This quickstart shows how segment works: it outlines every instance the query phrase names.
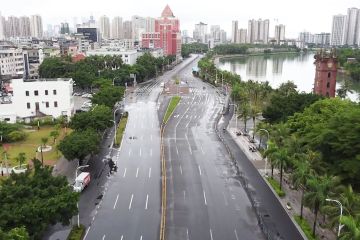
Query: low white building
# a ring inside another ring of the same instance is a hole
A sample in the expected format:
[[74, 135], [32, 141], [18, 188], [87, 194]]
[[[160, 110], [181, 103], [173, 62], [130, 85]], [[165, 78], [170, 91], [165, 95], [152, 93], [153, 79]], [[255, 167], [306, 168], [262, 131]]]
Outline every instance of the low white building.
[[0, 121], [6, 121], [10, 123], [14, 123], [18, 120], [23, 120], [27, 122], [38, 117], [51, 116], [55, 118], [62, 116], [67, 116], [69, 120], [74, 113], [73, 86], [74, 81], [70, 78], [60, 78], [56, 79], [34, 79], [28, 80], [18, 79], [14, 79], [4, 88], [0, 98]]
[[123, 63], [131, 65], [135, 64], [138, 57], [139, 57], [144, 54], [143, 53], [136, 50], [127, 50], [115, 48], [101, 48], [99, 49], [87, 51], [86, 55], [88, 56], [92, 56], [96, 55], [101, 56], [107, 56], [105, 55], [115, 56], [113, 55], [120, 56], [122, 59]]
[[5, 46], [0, 46], [0, 77], [4, 78], [5, 77], [9, 77], [18, 75], [22, 75], [24, 72], [24, 55], [22, 49], [16, 48], [17, 47]]

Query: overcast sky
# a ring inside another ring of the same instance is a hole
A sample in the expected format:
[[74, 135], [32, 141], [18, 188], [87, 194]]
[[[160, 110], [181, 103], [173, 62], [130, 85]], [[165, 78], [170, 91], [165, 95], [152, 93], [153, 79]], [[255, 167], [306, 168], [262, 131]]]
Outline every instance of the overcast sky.
[[93, 14], [96, 19], [102, 15], [106, 15], [110, 17], [121, 16], [125, 20], [130, 19], [132, 15], [159, 17], [164, 7], [168, 4], [173, 11], [174, 15], [180, 19], [181, 30], [188, 30], [191, 35], [195, 23], [201, 21], [209, 25], [208, 30], [210, 30], [210, 25], [220, 25], [222, 29], [226, 30], [228, 34], [228, 39], [231, 35], [231, 20], [239, 20], [239, 27], [246, 28], [248, 19], [257, 18], [270, 19], [270, 36], [274, 36], [274, 27], [277, 18], [278, 23], [286, 24], [286, 37], [296, 38], [299, 32], [305, 30], [313, 32], [331, 32], [332, 15], [339, 14], [346, 14], [347, 8], [354, 7], [360, 8], [360, 0], [302, 0], [298, 1], [284, 0], [222, 0], [218, 1], [206, 0], [133, 0], [129, 1], [121, 0], [62, 0], [58, 1], [48, 0], [10, 0], [12, 1], [1, 0], [0, 9], [2, 15], [6, 17], [12, 14], [16, 16], [38, 14], [42, 15], [43, 19], [44, 29], [46, 29], [47, 24], [58, 24], [66, 20], [72, 27], [76, 17], [78, 23]]

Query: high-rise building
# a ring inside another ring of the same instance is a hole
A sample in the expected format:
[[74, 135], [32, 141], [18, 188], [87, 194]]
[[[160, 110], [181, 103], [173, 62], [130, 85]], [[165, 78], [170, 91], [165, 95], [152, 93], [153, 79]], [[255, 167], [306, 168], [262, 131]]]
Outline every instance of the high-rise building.
[[155, 30], [155, 18], [149, 17], [148, 17], [145, 19], [146, 23], [145, 28], [145, 32], [154, 32]]
[[176, 18], [173, 13], [168, 4], [162, 12], [161, 17], [155, 20], [155, 32], [151, 33], [142, 33], [142, 46], [146, 48], [162, 48], [165, 56], [171, 55], [175, 55], [177, 58], [181, 56], [181, 39], [180, 24], [179, 19]]
[[6, 39], [5, 38], [5, 19], [1, 14], [0, 12], [0, 40]]
[[124, 21], [123, 24], [123, 31], [124, 39], [132, 39], [132, 22], [130, 21]]
[[221, 30], [220, 33], [220, 43], [222, 43], [222, 44], [227, 42], [227, 34], [225, 30]]
[[123, 39], [123, 22], [121, 17], [114, 17], [112, 21], [111, 27], [112, 29], [111, 34], [111, 38], [116, 39]]
[[40, 15], [32, 15], [30, 18], [30, 26], [31, 36], [37, 38], [42, 38], [43, 34], [43, 28], [42, 19]]
[[325, 33], [324, 32], [320, 33], [314, 34], [314, 39], [312, 43], [316, 43], [314, 44], [324, 46], [329, 46], [330, 44], [330, 33]]
[[14, 16], [9, 16], [7, 20], [7, 33], [8, 37], [16, 37], [20, 36], [20, 35], [19, 28], [20, 30], [19, 23], [19, 18], [18, 18]]
[[305, 32], [301, 32], [300, 31], [298, 40], [304, 43], [313, 43], [313, 34], [309, 33], [311, 32], [303, 31]]
[[285, 40], [285, 25], [281, 24], [275, 26], [275, 37], [274, 37], [276, 41], [277, 44], [280, 44], [280, 42]]
[[132, 21], [131, 19], [132, 25], [132, 38], [135, 42], [139, 42], [141, 40], [141, 36], [143, 32], [144, 33], [146, 29], [146, 19], [143, 17], [135, 15], [136, 16], [132, 16]]
[[221, 30], [219, 25], [213, 25], [211, 26], [210, 27], [210, 33], [212, 40], [213, 38], [215, 43], [216, 43], [220, 42], [220, 38]]
[[30, 18], [26, 16], [23, 16], [19, 18], [19, 36], [22, 37], [27, 37], [31, 36], [30, 27]]
[[236, 40], [238, 41], [235, 43], [245, 44], [247, 40], [247, 29], [238, 29]]
[[349, 8], [347, 13], [347, 17], [346, 21], [344, 39], [343, 44], [346, 44], [352, 46], [360, 43], [360, 9], [354, 8]]
[[61, 23], [60, 28], [60, 34], [66, 35], [64, 34], [70, 34], [70, 30], [69, 23], [65, 22], [66, 23]]
[[266, 44], [268, 43], [269, 33], [269, 23], [270, 23], [268, 19], [264, 20], [261, 19], [257, 20], [256, 20], [253, 19], [248, 21], [248, 33], [247, 42], [250, 43], [261, 43]]
[[330, 44], [333, 46], [338, 46], [343, 45], [345, 35], [346, 21], [346, 15], [344, 15], [338, 14], [340, 15], [335, 15], [333, 16], [332, 27], [331, 37]]
[[238, 43], [238, 38], [237, 40], [238, 32], [238, 21], [232, 21], [232, 37], [231, 42], [234, 43]]
[[207, 43], [206, 39], [207, 29], [207, 24], [201, 22], [197, 24], [195, 24], [195, 30], [193, 32], [193, 36], [194, 40], [195, 40], [201, 43]]
[[109, 18], [105, 15], [104, 15], [100, 17], [99, 22], [99, 28], [102, 38], [107, 39], [111, 38], [110, 37], [110, 22]]

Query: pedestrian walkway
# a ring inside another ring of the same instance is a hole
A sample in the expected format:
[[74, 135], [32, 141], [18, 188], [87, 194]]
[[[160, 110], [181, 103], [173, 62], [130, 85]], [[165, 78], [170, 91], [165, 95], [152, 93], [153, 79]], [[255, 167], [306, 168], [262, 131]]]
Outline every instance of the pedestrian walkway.
[[[243, 134], [238, 136], [236, 133], [239, 130], [235, 128], [235, 121], [233, 117], [229, 124], [227, 130], [228, 132], [236, 143], [250, 160], [263, 177], [265, 174], [265, 169], [269, 177], [271, 173], [270, 164], [265, 168], [265, 160], [262, 157], [259, 151], [252, 152], [248, 147], [256, 147], [257, 142], [251, 143], [249, 139], [252, 138]], [[284, 208], [292, 218], [296, 215], [300, 215], [301, 199], [301, 191], [297, 190], [292, 187], [290, 177], [288, 173], [284, 173], [283, 180], [283, 189], [286, 194], [286, 196], [282, 198], [278, 198]], [[319, 239], [334, 240], [336, 239], [336, 234], [331, 230], [327, 228], [322, 228], [325, 224], [323, 215], [318, 214], [318, 222], [316, 230], [316, 233]], [[314, 220], [314, 215], [310, 209], [304, 206], [303, 211], [303, 216], [308, 222], [311, 227]], [[279, 172], [276, 168], [274, 171], [274, 177], [279, 183]], [[290, 210], [285, 207], [289, 202], [292, 208]]]

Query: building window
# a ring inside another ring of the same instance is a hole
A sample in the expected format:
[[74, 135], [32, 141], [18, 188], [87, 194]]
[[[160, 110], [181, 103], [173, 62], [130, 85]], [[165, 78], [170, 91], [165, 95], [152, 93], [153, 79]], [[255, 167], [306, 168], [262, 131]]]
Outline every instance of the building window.
[[55, 90], [53, 90], [53, 94], [56, 95], [57, 93], [57, 91]]
[[38, 90], [35, 90], [34, 93], [35, 96], [38, 96]]
[[327, 82], [327, 88], [330, 88], [330, 82]]
[[30, 109], [30, 103], [28, 101], [27, 105], [27, 109]]
[[56, 100], [54, 103], [54, 107], [58, 107], [58, 104]]
[[47, 102], [45, 104], [47, 109], [48, 107], [49, 109], [49, 102]]
[[45, 95], [48, 95], [48, 90], [45, 90]]
[[27, 91], [25, 92], [26, 96], [29, 96], [29, 91]]
[[331, 72], [328, 73], [328, 78], [332, 77], [331, 76]]

